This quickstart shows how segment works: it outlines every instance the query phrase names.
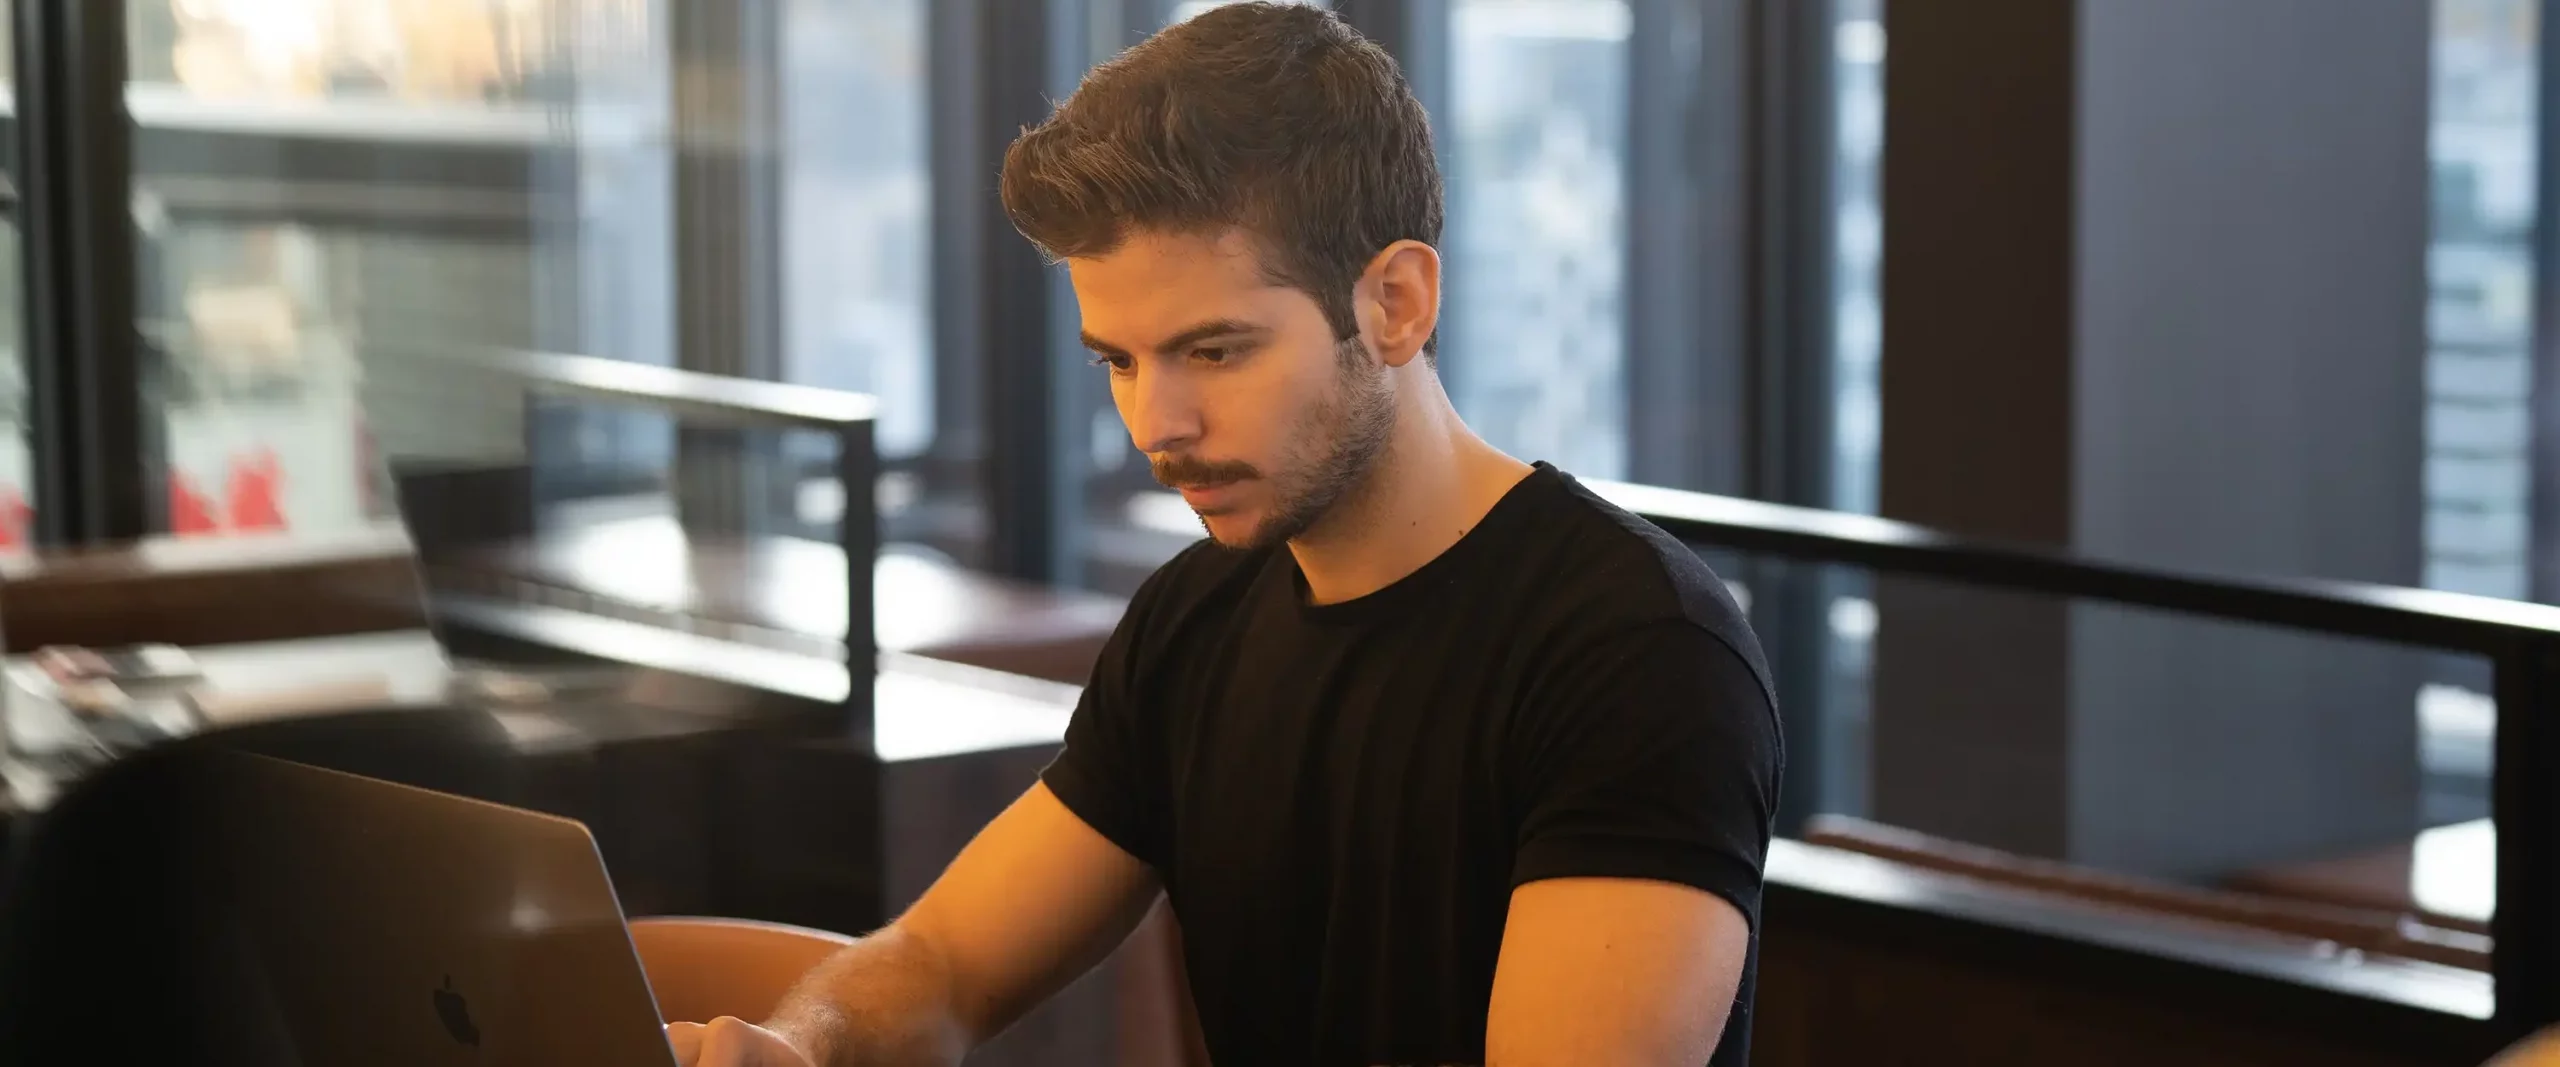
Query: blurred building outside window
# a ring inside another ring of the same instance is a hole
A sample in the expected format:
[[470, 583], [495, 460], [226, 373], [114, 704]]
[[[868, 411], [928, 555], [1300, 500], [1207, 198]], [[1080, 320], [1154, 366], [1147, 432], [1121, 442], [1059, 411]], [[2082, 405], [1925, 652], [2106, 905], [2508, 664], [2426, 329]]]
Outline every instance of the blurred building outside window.
[[1487, 440], [1522, 458], [1550, 461], [1582, 477], [1616, 479], [1626, 473], [1627, 421], [1624, 337], [1625, 181], [1630, 10], [1625, 0], [1458, 0], [1450, 5], [1451, 113], [1440, 122], [1448, 159], [1450, 296], [1441, 332], [1442, 357], [1456, 407]]
[[[2435, 0], [2429, 150], [2433, 202], [2428, 274], [2424, 583], [2431, 588], [2505, 598], [2531, 597], [2528, 560], [2533, 538], [2529, 516], [2534, 266], [2533, 234], [2537, 217], [2540, 0]], [[2424, 686], [2417, 699], [2428, 826], [2483, 819], [2497, 707], [2477, 669]]]
[[[221, 489], [241, 471], [272, 473], [291, 503], [276, 518], [301, 529], [363, 520], [369, 488], [334, 460], [376, 436], [393, 455], [463, 456], [522, 449], [524, 429], [500, 391], [437, 366], [433, 351], [488, 345], [561, 350], [662, 364], [674, 362], [670, 20], [676, 0], [130, 0], [134, 111], [147, 139], [156, 125], [222, 126], [245, 135], [331, 133], [360, 158], [374, 145], [451, 144], [461, 154], [498, 143], [536, 157], [517, 192], [535, 206], [531, 239], [452, 236], [416, 227], [176, 221], [149, 238], [168, 297], [158, 332], [167, 339], [178, 387], [168, 408], [173, 521], [185, 533], [244, 528]], [[922, 0], [794, 0], [781, 9], [782, 376], [793, 382], [874, 392], [884, 399], [878, 444], [891, 464], [923, 453], [936, 437], [929, 320], [924, 15]], [[541, 442], [546, 463], [664, 471], [673, 445], [664, 419], [580, 411]], [[803, 495], [802, 518], [831, 523], [843, 501], [829, 492]], [[387, 188], [436, 180], [383, 161], [366, 178]], [[146, 204], [162, 174], [146, 167], [136, 180]], [[280, 172], [256, 177], [290, 188], [310, 175]], [[323, 459], [314, 442], [344, 440]], [[252, 376], [255, 401], [233, 387]]]
[[[1880, 171], [1884, 132], [1883, 65], [1887, 59], [1882, 0], [1833, 0], [1829, 55], [1833, 138], [1829, 186], [1833, 222], [1829, 280], [1832, 302], [1833, 454], [1830, 475], [1832, 509], [1869, 514], [1876, 512], [1881, 429], [1880, 376], [1882, 324]], [[1878, 613], [1868, 592], [1872, 580], [1864, 572], [1840, 569], [1830, 583], [1834, 593], [1827, 615], [1827, 684], [1824, 690], [1824, 810], [1859, 815], [1867, 811], [1872, 660]]]
[[[1232, 3], [1238, 0], [1180, 0], [1171, 10], [1167, 25], [1183, 22], [1205, 11]], [[1289, 0], [1289, 2], [1303, 3], [1311, 6], [1328, 8], [1332, 5], [1327, 0]]]
[[[795, 383], [872, 393], [882, 400], [875, 441], [882, 459], [893, 467], [927, 454], [938, 438], [929, 284], [931, 187], [926, 139], [926, 0], [795, 0], [785, 7], [784, 64], [785, 378]], [[788, 439], [814, 473], [805, 481], [797, 518], [810, 525], [831, 524], [842, 511], [840, 492], [828, 470], [833, 444], [813, 435]], [[891, 471], [877, 499], [889, 521], [928, 495], [966, 496], [970, 487], [929, 485], [925, 475]]]

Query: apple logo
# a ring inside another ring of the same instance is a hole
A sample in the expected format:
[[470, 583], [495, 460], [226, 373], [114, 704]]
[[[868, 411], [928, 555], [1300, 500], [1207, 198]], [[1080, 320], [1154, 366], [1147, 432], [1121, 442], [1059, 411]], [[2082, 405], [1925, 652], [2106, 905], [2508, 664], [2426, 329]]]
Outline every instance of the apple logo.
[[475, 1047], [479, 1045], [481, 1034], [471, 1019], [465, 998], [453, 989], [450, 975], [445, 975], [442, 988], [433, 992], [434, 1006], [443, 1026], [455, 1041]]

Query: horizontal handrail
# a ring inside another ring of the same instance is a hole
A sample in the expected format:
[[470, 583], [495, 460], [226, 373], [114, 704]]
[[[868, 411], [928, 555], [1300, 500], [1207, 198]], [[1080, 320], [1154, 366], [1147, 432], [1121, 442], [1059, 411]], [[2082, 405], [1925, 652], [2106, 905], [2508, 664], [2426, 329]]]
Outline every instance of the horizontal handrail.
[[752, 428], [799, 428], [834, 432], [875, 420], [879, 403], [872, 396], [815, 387], [747, 379], [583, 355], [500, 349], [468, 353], [467, 360], [520, 378], [532, 391], [645, 406], [696, 423]]
[[2471, 595], [2359, 582], [2303, 578], [2247, 577], [2089, 559], [2054, 550], [1963, 538], [1921, 526], [1887, 519], [1626, 483], [1588, 481], [1600, 496], [1654, 523], [1684, 541], [1819, 562], [1863, 566], [1900, 576], [1936, 578], [1977, 586], [2096, 600], [2327, 634], [2494, 656], [2511, 651], [2521, 642], [2560, 637], [2560, 607]]

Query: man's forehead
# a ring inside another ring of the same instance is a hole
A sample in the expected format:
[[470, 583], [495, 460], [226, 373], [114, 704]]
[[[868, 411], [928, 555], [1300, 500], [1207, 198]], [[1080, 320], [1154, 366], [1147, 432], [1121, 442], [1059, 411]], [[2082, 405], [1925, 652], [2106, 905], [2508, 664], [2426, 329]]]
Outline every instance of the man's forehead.
[[1206, 320], [1226, 320], [1272, 326], [1284, 310], [1273, 305], [1293, 292], [1263, 274], [1248, 237], [1232, 231], [1218, 236], [1150, 233], [1135, 235], [1105, 255], [1067, 260], [1087, 335], [1130, 349], [1152, 346], [1162, 338]]
[[1071, 257], [1067, 261], [1071, 271], [1115, 278], [1151, 274], [1163, 274], [1187, 278], [1198, 277], [1205, 271], [1237, 281], [1259, 281], [1263, 276], [1257, 242], [1242, 229], [1232, 227], [1216, 232], [1141, 230], [1131, 233], [1106, 252], [1091, 257]]

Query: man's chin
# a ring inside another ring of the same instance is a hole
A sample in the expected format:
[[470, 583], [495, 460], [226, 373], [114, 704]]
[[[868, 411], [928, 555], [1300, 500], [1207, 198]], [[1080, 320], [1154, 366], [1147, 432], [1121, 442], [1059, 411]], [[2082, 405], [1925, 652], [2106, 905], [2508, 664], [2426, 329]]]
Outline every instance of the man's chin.
[[1213, 513], [1196, 513], [1209, 537], [1223, 547], [1241, 550], [1257, 547], [1259, 524], [1253, 516], [1238, 509], [1229, 509]]

